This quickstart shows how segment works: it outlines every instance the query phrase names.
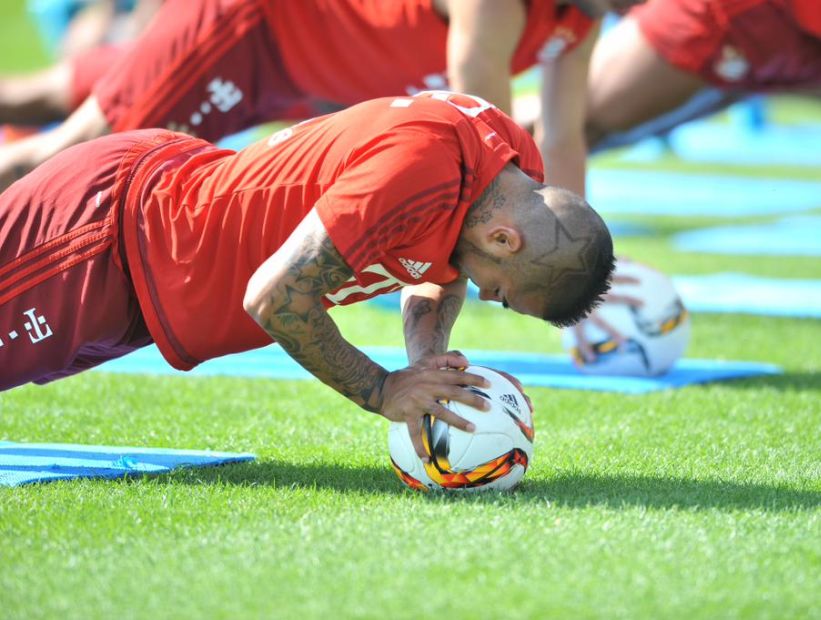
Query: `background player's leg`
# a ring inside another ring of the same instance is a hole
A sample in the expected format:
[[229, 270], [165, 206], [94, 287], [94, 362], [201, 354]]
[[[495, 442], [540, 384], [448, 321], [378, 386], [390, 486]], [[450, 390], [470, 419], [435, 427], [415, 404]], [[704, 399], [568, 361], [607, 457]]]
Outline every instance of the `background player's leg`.
[[40, 133], [14, 143], [0, 145], [0, 194], [12, 183], [61, 151], [75, 144], [104, 135], [109, 131], [109, 126], [93, 94], [63, 122], [50, 131]]
[[41, 125], [65, 118], [69, 112], [71, 85], [71, 66], [69, 61], [63, 61], [48, 68], [24, 75], [15, 75], [0, 77], [0, 123], [9, 123], [23, 125]]
[[593, 54], [588, 82], [588, 116], [586, 126], [588, 145], [594, 146], [610, 134], [627, 130], [670, 111], [684, 103], [705, 86], [704, 81], [696, 75], [681, 71], [664, 60], [650, 45], [638, 27], [636, 20], [627, 17], [606, 34], [597, 45]]

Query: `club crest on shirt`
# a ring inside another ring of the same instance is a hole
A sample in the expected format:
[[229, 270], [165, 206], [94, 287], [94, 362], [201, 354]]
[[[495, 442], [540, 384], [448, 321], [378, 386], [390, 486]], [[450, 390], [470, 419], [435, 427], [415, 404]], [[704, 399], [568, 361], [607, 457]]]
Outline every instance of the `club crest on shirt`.
[[715, 62], [713, 68], [716, 74], [723, 79], [729, 82], [733, 82], [741, 80], [747, 73], [750, 67], [749, 63], [742, 53], [732, 46], [726, 45], [722, 48], [721, 55]]
[[414, 279], [420, 279], [427, 270], [431, 267], [432, 263], [428, 262], [414, 261], [403, 258], [398, 258], [399, 262]]

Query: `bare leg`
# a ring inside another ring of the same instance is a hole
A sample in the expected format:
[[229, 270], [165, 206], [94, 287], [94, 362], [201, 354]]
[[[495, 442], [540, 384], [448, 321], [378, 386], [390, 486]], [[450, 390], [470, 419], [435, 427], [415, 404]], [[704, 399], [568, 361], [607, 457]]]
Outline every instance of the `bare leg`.
[[57, 153], [78, 143], [104, 135], [111, 130], [95, 96], [92, 95], [73, 113], [62, 123], [50, 131], [32, 136], [23, 140], [5, 145], [0, 145], [0, 193], [11, 184]]
[[593, 146], [610, 134], [627, 130], [672, 110], [685, 102], [707, 85], [699, 76], [682, 71], [671, 65], [658, 55], [643, 36], [635, 20], [628, 17], [620, 22], [599, 41], [593, 53], [588, 82], [588, 98], [586, 128], [588, 145]]
[[0, 123], [7, 123], [23, 125], [41, 125], [65, 119], [70, 111], [70, 98], [72, 65], [67, 61], [63, 61], [53, 66], [27, 75], [0, 77]]

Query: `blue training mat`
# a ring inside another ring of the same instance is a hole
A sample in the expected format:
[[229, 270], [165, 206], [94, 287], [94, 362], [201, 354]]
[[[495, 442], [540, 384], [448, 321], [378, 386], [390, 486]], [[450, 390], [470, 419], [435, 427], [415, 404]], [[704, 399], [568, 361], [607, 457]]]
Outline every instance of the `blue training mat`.
[[729, 163], [736, 165], [782, 165], [816, 167], [821, 166], [821, 125], [808, 123], [792, 125], [767, 123], [759, 128], [751, 128], [732, 124], [723, 126], [717, 123], [704, 121], [686, 124], [674, 130], [669, 137], [670, 146], [679, 157], [686, 160], [702, 162]]
[[821, 256], [821, 217], [807, 216], [794, 216], [774, 222], [752, 225], [724, 226], [686, 231], [675, 235], [673, 239], [676, 248], [683, 251], [709, 253], [755, 255], [786, 255]]
[[[762, 363], [702, 360], [683, 360], [668, 374], [657, 377], [603, 377], [584, 375], [578, 372], [567, 355], [548, 355], [524, 353], [466, 350], [465, 354], [473, 364], [487, 366], [514, 374], [525, 386], [562, 388], [635, 394], [728, 379], [781, 373], [780, 367]], [[278, 346], [273, 346], [207, 361], [188, 373], [177, 372], [165, 362], [155, 347], [147, 347], [98, 367], [97, 371], [152, 374], [190, 374], [202, 376], [219, 375], [284, 379], [308, 379], [313, 377], [299, 365]], [[408, 365], [404, 349], [393, 347], [362, 347], [363, 351], [375, 361], [391, 371]]]
[[693, 312], [738, 313], [772, 316], [815, 318], [821, 318], [821, 280], [803, 279], [786, 279], [766, 278], [744, 274], [732, 273], [720, 273], [700, 276], [674, 276], [673, 281], [686, 306]]
[[604, 214], [634, 214], [727, 217], [754, 215], [768, 215], [806, 211], [821, 207], [821, 182], [719, 175], [709, 175], [593, 168], [588, 174], [588, 198], [591, 205]]
[[65, 444], [31, 444], [0, 441], [0, 486], [18, 486], [31, 483], [81, 478], [99, 478], [112, 479], [138, 474], [159, 474], [183, 467], [203, 467], [255, 460], [255, 455], [248, 453], [237, 453], [151, 448], [123, 447]]

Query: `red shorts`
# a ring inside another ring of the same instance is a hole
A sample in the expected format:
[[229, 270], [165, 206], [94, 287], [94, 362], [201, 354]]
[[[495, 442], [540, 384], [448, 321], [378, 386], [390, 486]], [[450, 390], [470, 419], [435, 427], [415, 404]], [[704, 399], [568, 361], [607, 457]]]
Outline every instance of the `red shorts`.
[[152, 127], [164, 127], [213, 141], [258, 123], [281, 118], [305, 118], [311, 108], [309, 103], [287, 76], [260, 3], [271, 0], [167, 0], [149, 28], [131, 49], [96, 86], [94, 92], [109, 123], [115, 131]]
[[650, 0], [630, 11], [648, 42], [667, 62], [684, 71], [697, 74], [710, 83], [720, 86], [756, 91], [799, 89], [821, 87], [821, 40], [801, 28], [783, 0]]
[[132, 168], [141, 155], [178, 136], [167, 131], [151, 131], [117, 134], [70, 148], [46, 162], [0, 195], [0, 390], [30, 382], [43, 383], [81, 371], [151, 343], [119, 248], [119, 219]]
[[69, 103], [71, 111], [75, 110], [91, 93], [95, 84], [125, 53], [129, 45], [102, 45], [79, 54], [70, 59], [71, 71], [70, 98]]

